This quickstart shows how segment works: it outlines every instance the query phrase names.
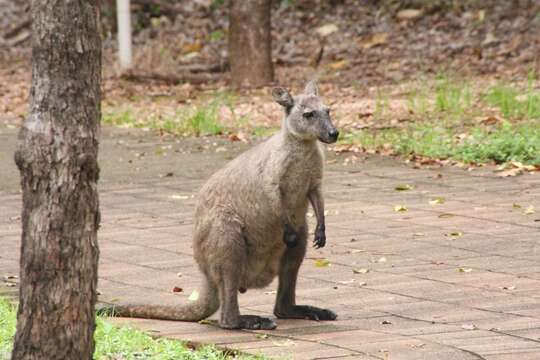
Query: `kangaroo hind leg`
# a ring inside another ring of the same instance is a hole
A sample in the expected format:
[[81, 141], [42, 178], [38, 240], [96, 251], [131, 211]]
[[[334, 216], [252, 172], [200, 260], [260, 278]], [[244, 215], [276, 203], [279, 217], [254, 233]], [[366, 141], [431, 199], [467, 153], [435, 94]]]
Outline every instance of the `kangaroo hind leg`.
[[238, 302], [238, 294], [241, 289], [241, 282], [248, 255], [245, 240], [239, 225], [228, 222], [222, 222], [219, 227], [219, 231], [211, 231], [210, 236], [216, 236], [213, 243], [217, 245], [213, 250], [219, 255], [215, 260], [211, 266], [211, 275], [218, 287], [221, 311], [220, 315], [219, 326], [226, 329], [237, 329], [270, 330], [276, 327], [275, 322], [267, 318], [253, 315], [241, 315]]
[[307, 242], [307, 227], [304, 225], [299, 232], [300, 233], [298, 246], [286, 250], [281, 261], [279, 272], [279, 281], [276, 302], [274, 310], [274, 314], [279, 318], [309, 319], [312, 320], [334, 320], [338, 317], [334, 312], [330, 310], [307, 305], [297, 305], [295, 296], [298, 273], [300, 266], [303, 261], [306, 252]]

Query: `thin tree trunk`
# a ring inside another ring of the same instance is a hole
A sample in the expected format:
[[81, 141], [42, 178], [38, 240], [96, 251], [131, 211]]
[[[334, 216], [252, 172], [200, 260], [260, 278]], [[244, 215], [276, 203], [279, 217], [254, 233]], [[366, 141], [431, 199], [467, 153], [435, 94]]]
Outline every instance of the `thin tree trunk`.
[[231, 77], [233, 86], [238, 87], [259, 87], [267, 84], [273, 81], [273, 68], [271, 54], [271, 0], [231, 0], [230, 10], [229, 15], [230, 21], [228, 50], [229, 54], [229, 60], [231, 67]]
[[21, 174], [21, 183], [23, 194], [20, 292], [17, 328], [12, 359], [91, 359], [94, 348], [93, 333], [95, 326], [94, 308], [96, 296], [98, 253], [97, 234], [99, 219], [97, 186], [98, 174], [97, 156], [100, 113], [101, 43], [98, 28], [99, 15], [98, 0], [78, 0], [64, 1], [32, 0], [32, 81], [29, 113], [19, 135], [19, 142], [15, 158]]

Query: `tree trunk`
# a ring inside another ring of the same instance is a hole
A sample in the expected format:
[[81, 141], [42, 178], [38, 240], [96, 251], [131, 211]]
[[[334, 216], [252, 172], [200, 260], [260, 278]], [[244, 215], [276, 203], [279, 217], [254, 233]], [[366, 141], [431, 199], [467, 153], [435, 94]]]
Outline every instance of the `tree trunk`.
[[98, 255], [97, 232], [99, 222], [99, 213], [97, 187], [98, 174], [97, 155], [100, 117], [101, 43], [98, 26], [99, 17], [98, 0], [80, 0], [62, 1], [32, 0], [32, 80], [29, 113], [21, 129], [15, 159], [20, 171], [23, 196], [20, 292], [17, 328], [12, 359], [92, 359], [94, 344], [95, 312]]
[[271, 53], [271, 0], [231, 0], [229, 16], [230, 20], [228, 52], [231, 69], [232, 84], [236, 87], [259, 87], [267, 84], [273, 81], [273, 69]]

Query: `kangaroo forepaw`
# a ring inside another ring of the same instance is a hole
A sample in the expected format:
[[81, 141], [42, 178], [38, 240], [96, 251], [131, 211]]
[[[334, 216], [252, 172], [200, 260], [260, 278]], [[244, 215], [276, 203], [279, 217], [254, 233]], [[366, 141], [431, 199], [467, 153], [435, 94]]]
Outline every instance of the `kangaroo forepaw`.
[[338, 317], [334, 312], [328, 309], [324, 309], [312, 306], [302, 305], [297, 305], [287, 309], [283, 309], [275, 310], [274, 313], [278, 318], [305, 319], [319, 321], [334, 320]]
[[326, 242], [325, 228], [324, 225], [322, 226], [317, 226], [315, 231], [314, 246], [316, 248], [321, 248], [325, 246]]
[[285, 223], [284, 227], [283, 240], [287, 247], [289, 248], [293, 248], [298, 245], [300, 239], [299, 236], [298, 232], [290, 225]]

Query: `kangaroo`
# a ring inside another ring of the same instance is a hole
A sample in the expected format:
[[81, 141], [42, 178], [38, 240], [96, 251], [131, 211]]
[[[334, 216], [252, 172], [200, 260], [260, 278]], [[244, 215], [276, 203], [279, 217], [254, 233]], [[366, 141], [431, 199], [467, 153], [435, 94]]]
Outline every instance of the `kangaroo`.
[[335, 320], [337, 316], [333, 311], [312, 306], [296, 304], [295, 295], [298, 272], [306, 253], [308, 232], [306, 217], [309, 202], [312, 206], [317, 220], [313, 245], [319, 249], [326, 244], [324, 206], [321, 184], [323, 173], [323, 153], [319, 142], [332, 143], [337, 140], [339, 133], [332, 123], [329, 109], [320, 100], [317, 85], [309, 81], [302, 94], [294, 97], [283, 87], [277, 87], [272, 90], [273, 99], [283, 107], [285, 113], [281, 130], [268, 139], [239, 156], [213, 175], [201, 189], [195, 211], [193, 243], [195, 259], [205, 280], [198, 299], [184, 306], [114, 305], [113, 312], [118, 316], [153, 318], [184, 321], [198, 321], [208, 317], [221, 308], [219, 326], [226, 329], [276, 329], [276, 323], [271, 319], [253, 315], [240, 315], [238, 301], [238, 293], [250, 288], [261, 288], [269, 285], [277, 275], [279, 282], [274, 310], [275, 316], [280, 319], [297, 318], [316, 320]]

